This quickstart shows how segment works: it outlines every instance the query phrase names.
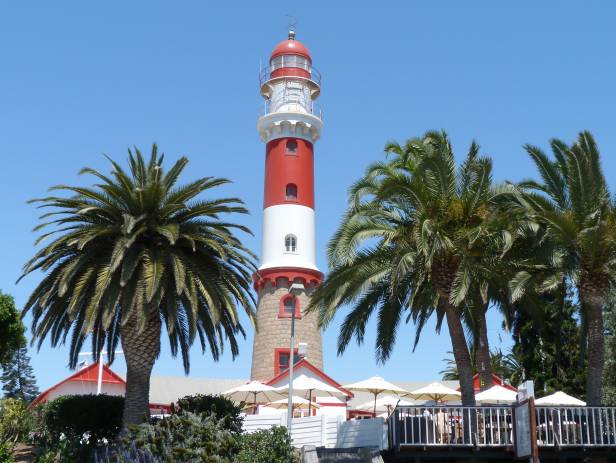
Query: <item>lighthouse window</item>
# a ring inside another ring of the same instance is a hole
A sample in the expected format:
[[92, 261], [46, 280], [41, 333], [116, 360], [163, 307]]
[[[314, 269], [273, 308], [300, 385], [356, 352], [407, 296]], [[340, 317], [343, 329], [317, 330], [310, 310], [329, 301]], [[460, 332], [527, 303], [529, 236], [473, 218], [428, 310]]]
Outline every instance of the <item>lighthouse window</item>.
[[283, 302], [284, 310], [285, 314], [291, 315], [294, 311], [296, 306], [296, 301], [294, 297], [286, 297]]
[[292, 183], [286, 185], [286, 189], [285, 193], [286, 197], [286, 200], [293, 201], [297, 200], [298, 192], [297, 185], [296, 185]]
[[296, 252], [297, 248], [297, 238], [293, 235], [287, 235], [285, 238], [285, 246], [286, 252]]
[[297, 154], [298, 144], [296, 140], [287, 140], [286, 143], [286, 153], [289, 154]]

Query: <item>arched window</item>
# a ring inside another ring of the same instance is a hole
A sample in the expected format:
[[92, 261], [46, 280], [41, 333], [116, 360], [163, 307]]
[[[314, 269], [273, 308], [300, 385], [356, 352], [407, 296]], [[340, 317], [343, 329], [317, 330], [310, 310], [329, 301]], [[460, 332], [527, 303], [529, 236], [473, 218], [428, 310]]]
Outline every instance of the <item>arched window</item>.
[[287, 294], [281, 297], [279, 305], [279, 312], [278, 314], [279, 318], [290, 318], [295, 314], [296, 319], [301, 319], [302, 317], [300, 306], [300, 300], [295, 296], [291, 294]]
[[285, 248], [286, 252], [296, 252], [297, 248], [297, 240], [296, 236], [290, 234], [285, 237]]
[[295, 297], [288, 297], [283, 300], [283, 309], [285, 314], [291, 315], [295, 309], [296, 305], [296, 301]]
[[291, 139], [286, 141], [286, 145], [285, 150], [286, 154], [297, 154], [298, 144], [296, 140]]
[[296, 184], [291, 183], [286, 185], [285, 193], [286, 199], [287, 200], [292, 201], [296, 201], [297, 199], [298, 193], [298, 189]]

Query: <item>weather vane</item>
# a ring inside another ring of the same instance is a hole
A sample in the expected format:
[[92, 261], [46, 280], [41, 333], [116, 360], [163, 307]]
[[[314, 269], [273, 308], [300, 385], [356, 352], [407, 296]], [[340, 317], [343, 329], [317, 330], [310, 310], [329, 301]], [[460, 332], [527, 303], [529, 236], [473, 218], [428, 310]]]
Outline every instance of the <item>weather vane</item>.
[[293, 40], [295, 38], [296, 32], [297, 20], [294, 16], [287, 14], [288, 15], [284, 15], [288, 18], [288, 36], [289, 40]]

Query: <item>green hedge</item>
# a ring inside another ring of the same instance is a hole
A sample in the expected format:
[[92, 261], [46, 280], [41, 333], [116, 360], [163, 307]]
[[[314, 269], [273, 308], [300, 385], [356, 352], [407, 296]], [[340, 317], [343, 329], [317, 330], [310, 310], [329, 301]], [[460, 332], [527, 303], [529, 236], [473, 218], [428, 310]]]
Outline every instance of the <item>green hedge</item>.
[[67, 437], [82, 437], [86, 433], [90, 435], [90, 442], [104, 439], [111, 440], [117, 436], [121, 428], [124, 403], [124, 398], [119, 396], [102, 395], [76, 395], [60, 397], [47, 405], [44, 415], [45, 426], [51, 435], [59, 437], [62, 433]]
[[225, 428], [234, 433], [240, 433], [242, 429], [243, 419], [240, 415], [241, 411], [241, 407], [234, 404], [234, 402], [222, 396], [216, 395], [197, 394], [184, 397], [178, 400], [176, 410], [198, 414], [214, 415], [223, 421], [222, 423]]

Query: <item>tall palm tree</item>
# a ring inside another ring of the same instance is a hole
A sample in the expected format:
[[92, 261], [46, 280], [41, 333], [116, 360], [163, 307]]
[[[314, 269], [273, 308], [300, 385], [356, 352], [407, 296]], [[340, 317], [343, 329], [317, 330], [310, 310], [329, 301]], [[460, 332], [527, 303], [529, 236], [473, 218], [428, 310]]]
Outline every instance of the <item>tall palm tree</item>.
[[[586, 389], [586, 400], [589, 405], [600, 405], [602, 395], [602, 375], [604, 360], [604, 342], [603, 309], [606, 304], [610, 287], [616, 280], [616, 217], [613, 203], [600, 163], [600, 154], [593, 136], [588, 132], [581, 132], [571, 147], [558, 139], [550, 142], [554, 158], [550, 158], [538, 147], [526, 144], [525, 148], [538, 169], [542, 182], [526, 181], [519, 184], [525, 193], [521, 201], [532, 216], [545, 227], [547, 239], [553, 243], [552, 263], [557, 271], [541, 285], [547, 291], [551, 291], [565, 279], [575, 284], [580, 299], [588, 346], [588, 363]], [[521, 272], [512, 282], [513, 294], [523, 295], [528, 281], [532, 280], [532, 272]]]
[[338, 352], [342, 353], [353, 337], [362, 343], [367, 322], [373, 312], [378, 312], [376, 350], [377, 360], [387, 360], [395, 341], [397, 327], [404, 314], [407, 322], [413, 319], [420, 330], [432, 313], [438, 314], [437, 327], [445, 319], [448, 326], [461, 385], [463, 404], [474, 405], [473, 370], [461, 319], [464, 302], [472, 289], [473, 283], [485, 275], [491, 262], [501, 258], [511, 244], [512, 236], [503, 226], [503, 221], [492, 214], [492, 208], [500, 192], [491, 185], [491, 160], [479, 156], [479, 147], [473, 142], [463, 164], [457, 168], [449, 139], [444, 132], [428, 132], [424, 137], [407, 142], [406, 149], [389, 163], [379, 163], [369, 169], [366, 175], [351, 188], [348, 210], [329, 245], [328, 252], [331, 273], [313, 295], [311, 309], [319, 309], [321, 325], [327, 325], [341, 306], [348, 304], [351, 308], [343, 323], [338, 342]]
[[145, 161], [139, 150], [129, 151], [129, 173], [109, 158], [113, 168], [110, 177], [87, 167], [80, 173], [93, 175], [100, 182], [90, 188], [64, 185], [55, 186], [51, 189], [69, 192], [68, 196], [50, 196], [33, 201], [49, 212], [42, 215], [43, 222], [34, 229], [52, 228], [37, 239], [37, 244], [50, 237], [54, 240], [39, 250], [25, 266], [22, 277], [39, 270], [45, 274], [25, 305], [24, 311], [33, 314], [32, 331], [39, 347], [48, 337], [53, 347], [70, 339], [70, 367], [75, 368], [80, 349], [89, 336], [97, 359], [106, 343], [112, 362], [114, 349], [121, 342], [127, 365], [126, 399], [123, 420], [125, 425], [141, 422], [149, 416], [148, 406], [150, 375], [160, 349], [162, 325], [166, 327], [172, 354], [181, 353], [185, 372], [189, 372], [189, 349], [197, 336], [204, 352], [208, 349], [216, 361], [228, 341], [234, 358], [238, 353], [237, 335], [245, 335], [235, 306], [241, 306], [252, 322], [255, 304], [251, 292], [251, 274], [254, 269], [253, 256], [242, 244], [235, 231], [251, 232], [246, 228], [220, 219], [222, 214], [247, 212], [238, 198], [197, 199], [200, 195], [228, 182], [222, 178], [205, 177], [181, 186], [175, 184], [189, 161], [183, 156], [166, 172], [163, 168], [163, 156], [153, 144], [149, 161]]

